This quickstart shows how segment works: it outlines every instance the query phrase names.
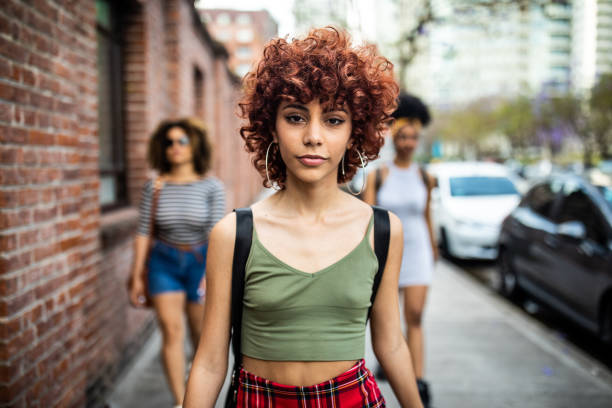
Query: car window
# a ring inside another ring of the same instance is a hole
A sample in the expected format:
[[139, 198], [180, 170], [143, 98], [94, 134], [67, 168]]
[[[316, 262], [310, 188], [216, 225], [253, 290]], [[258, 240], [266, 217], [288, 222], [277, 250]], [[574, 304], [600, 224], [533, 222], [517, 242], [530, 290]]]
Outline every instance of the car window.
[[494, 177], [472, 176], [470, 177], [452, 177], [449, 179], [451, 196], [459, 197], [468, 196], [480, 196], [503, 195], [513, 195], [518, 193], [512, 182], [507, 177]]
[[542, 216], [547, 218], [551, 218], [551, 212], [556, 195], [556, 189], [553, 189], [550, 183], [546, 182], [535, 186], [529, 191], [519, 206], [530, 208], [533, 211]]
[[555, 221], [560, 224], [560, 223], [572, 221], [580, 221], [585, 225], [586, 229], [587, 238], [604, 246], [607, 240], [602, 217], [592, 200], [584, 190], [576, 185], [566, 185], [563, 190], [562, 199], [558, 214]]

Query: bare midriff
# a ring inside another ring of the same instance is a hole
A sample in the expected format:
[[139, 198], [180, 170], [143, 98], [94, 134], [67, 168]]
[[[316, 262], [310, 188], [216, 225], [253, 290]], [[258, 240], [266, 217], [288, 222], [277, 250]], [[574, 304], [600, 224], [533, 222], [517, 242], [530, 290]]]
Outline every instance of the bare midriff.
[[274, 361], [264, 360], [243, 356], [243, 366], [245, 370], [261, 378], [267, 379], [271, 381], [286, 385], [299, 386], [309, 386], [321, 383], [331, 379], [347, 371], [357, 363], [357, 360], [345, 361]]

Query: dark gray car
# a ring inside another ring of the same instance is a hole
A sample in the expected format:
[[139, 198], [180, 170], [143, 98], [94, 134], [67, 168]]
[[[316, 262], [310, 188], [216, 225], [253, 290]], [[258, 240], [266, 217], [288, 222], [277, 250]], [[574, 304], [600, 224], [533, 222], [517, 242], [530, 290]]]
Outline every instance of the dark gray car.
[[601, 336], [606, 341], [612, 341], [612, 187], [604, 185], [597, 187], [575, 175], [558, 175], [547, 179], [533, 186], [526, 194], [519, 205], [503, 222], [499, 242], [499, 266], [502, 293], [510, 297], [517, 296], [522, 293], [528, 293], [551, 306], [581, 325]]

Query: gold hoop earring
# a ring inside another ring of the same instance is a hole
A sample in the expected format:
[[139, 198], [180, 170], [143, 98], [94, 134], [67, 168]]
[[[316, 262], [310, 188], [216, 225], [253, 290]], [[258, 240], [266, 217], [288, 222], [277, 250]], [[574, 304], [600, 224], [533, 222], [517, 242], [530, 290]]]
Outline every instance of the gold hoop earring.
[[268, 147], [266, 152], [265, 163], [265, 167], [267, 180], [270, 187], [277, 191], [281, 190], [281, 188], [276, 183], [272, 183], [269, 176], [268, 165], [268, 159], [269, 153], [271, 146], [276, 142], [271, 142]]
[[[362, 193], [365, 186], [365, 180], [366, 178], [364, 174], [362, 185], [359, 191], [355, 192], [351, 189], [350, 185], [350, 181], [346, 184], [348, 189], [350, 193], [356, 196], [361, 194]], [[365, 168], [365, 164], [362, 156], [360, 152], [358, 150], [357, 152], [361, 162], [361, 169]], [[341, 166], [342, 174], [345, 177], [344, 160], [345, 154], [344, 156], [343, 154]]]

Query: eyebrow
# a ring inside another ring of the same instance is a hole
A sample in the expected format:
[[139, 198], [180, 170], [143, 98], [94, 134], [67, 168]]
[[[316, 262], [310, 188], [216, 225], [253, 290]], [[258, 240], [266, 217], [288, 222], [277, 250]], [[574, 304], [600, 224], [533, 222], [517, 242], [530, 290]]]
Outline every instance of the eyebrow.
[[305, 106], [297, 104], [290, 104], [286, 105], [282, 108], [285, 109], [292, 108], [300, 110], [307, 112], [308, 110]]
[[[300, 110], [308, 113], [308, 109], [304, 106], [299, 104], [289, 104], [285, 106], [284, 105], [283, 109], [292, 108]], [[347, 110], [341, 107], [340, 108], [336, 108], [324, 111], [324, 113], [334, 112], [336, 111], [343, 112], [346, 114], [348, 114]]]

